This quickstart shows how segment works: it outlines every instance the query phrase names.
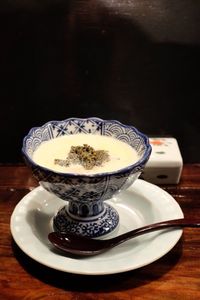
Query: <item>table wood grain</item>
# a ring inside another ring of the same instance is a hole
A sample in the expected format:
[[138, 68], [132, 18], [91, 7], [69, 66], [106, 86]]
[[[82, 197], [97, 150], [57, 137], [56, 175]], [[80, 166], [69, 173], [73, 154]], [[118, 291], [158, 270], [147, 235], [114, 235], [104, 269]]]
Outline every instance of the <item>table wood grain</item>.
[[[142, 268], [119, 274], [100, 276], [85, 276], [66, 273], [49, 268], [38, 263], [23, 253], [13, 240], [10, 231], [10, 218], [15, 206], [21, 199], [25, 195], [37, 185], [31, 174], [30, 170], [25, 165], [0, 165], [0, 299], [61, 299], [78, 300], [82, 299], [91, 300], [117, 300], [150, 299], [158, 300], [163, 299], [177, 299], [192, 300], [200, 299], [200, 232], [196, 229], [185, 229], [182, 238], [170, 252], [158, 260]], [[200, 164], [190, 164], [184, 166], [180, 182], [178, 185], [164, 185], [161, 187], [171, 194], [178, 202], [186, 216], [196, 219], [200, 219]]]

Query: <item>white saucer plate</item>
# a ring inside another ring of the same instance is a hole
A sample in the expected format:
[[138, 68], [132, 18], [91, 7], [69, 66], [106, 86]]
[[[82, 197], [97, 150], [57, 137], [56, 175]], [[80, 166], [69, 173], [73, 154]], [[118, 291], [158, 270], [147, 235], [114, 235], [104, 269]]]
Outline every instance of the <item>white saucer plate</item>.
[[[10, 223], [12, 235], [16, 243], [21, 249], [25, 253], [34, 260], [44, 265], [58, 270], [77, 274], [92, 275], [101, 275], [119, 273], [139, 268], [149, 264], [155, 261], [167, 253], [173, 248], [180, 238], [182, 234], [182, 229], [170, 229], [157, 231], [143, 235], [128, 241], [104, 253], [97, 256], [77, 258], [66, 256], [56, 250], [50, 243], [47, 237], [49, 232], [53, 231], [52, 226], [52, 219], [58, 209], [66, 204], [66, 202], [45, 191], [42, 187], [37, 187], [23, 198], [16, 206], [12, 214]], [[173, 197], [165, 191], [157, 186], [142, 180], [138, 179], [131, 187], [107, 202], [113, 206], [119, 213], [120, 221], [117, 229], [105, 238], [112, 237], [141, 226], [164, 220], [169, 220], [179, 218], [183, 218], [183, 213], [180, 207]]]

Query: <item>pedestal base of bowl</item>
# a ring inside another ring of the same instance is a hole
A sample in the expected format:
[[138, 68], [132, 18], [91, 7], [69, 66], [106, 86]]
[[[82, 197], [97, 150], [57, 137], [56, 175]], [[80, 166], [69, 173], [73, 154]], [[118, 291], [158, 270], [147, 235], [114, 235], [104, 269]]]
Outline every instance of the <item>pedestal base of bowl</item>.
[[66, 233], [73, 233], [79, 235], [93, 238], [101, 236], [109, 233], [114, 230], [117, 226], [119, 222], [119, 216], [117, 211], [111, 206], [107, 204], [104, 204], [104, 211], [99, 214], [93, 217], [88, 218], [75, 216], [68, 212], [68, 205], [64, 206], [63, 208], [59, 210], [57, 214], [53, 220], [53, 224], [54, 230], [59, 232]]

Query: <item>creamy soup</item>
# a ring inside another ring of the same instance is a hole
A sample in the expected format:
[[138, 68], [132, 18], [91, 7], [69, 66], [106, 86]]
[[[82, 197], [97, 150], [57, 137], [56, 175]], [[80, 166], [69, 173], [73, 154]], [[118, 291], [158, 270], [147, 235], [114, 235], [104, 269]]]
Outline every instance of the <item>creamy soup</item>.
[[[136, 150], [126, 143], [109, 136], [105, 136], [90, 134], [75, 134], [73, 135], [67, 135], [63, 136], [43, 142], [36, 150], [33, 155], [33, 161], [39, 165], [55, 171], [64, 173], [93, 174], [105, 172], [112, 172], [123, 168], [135, 163], [139, 158]], [[88, 144], [96, 150], [103, 150], [108, 152], [109, 158], [108, 160], [104, 162], [99, 166], [95, 166], [91, 169], [85, 169], [82, 165], [75, 163], [71, 164], [68, 166], [62, 166], [58, 164], [55, 164], [55, 159], [65, 160], [72, 146], [81, 146], [85, 144]]]

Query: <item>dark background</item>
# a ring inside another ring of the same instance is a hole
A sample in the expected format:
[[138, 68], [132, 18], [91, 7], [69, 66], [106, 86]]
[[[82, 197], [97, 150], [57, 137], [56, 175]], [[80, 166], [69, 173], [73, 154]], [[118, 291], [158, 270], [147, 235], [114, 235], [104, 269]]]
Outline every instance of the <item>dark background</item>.
[[88, 117], [95, 116], [107, 119], [117, 119], [122, 122], [136, 126], [140, 130], [149, 135], [160, 136], [172, 136], [177, 139], [185, 163], [200, 161], [199, 156], [200, 143], [199, 124], [200, 115], [198, 105], [200, 94], [200, 1], [188, 0], [154, 0], [150, 1], [142, 0], [82, 0], [77, 1], [63, 0], [22, 0], [10, 1], [0, 0], [0, 97], [1, 101], [0, 118], [1, 153], [0, 162], [22, 162], [21, 147], [23, 138], [31, 127], [38, 126], [52, 119], [59, 120], [71, 117]]

